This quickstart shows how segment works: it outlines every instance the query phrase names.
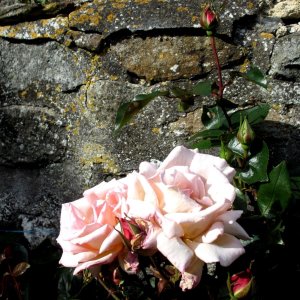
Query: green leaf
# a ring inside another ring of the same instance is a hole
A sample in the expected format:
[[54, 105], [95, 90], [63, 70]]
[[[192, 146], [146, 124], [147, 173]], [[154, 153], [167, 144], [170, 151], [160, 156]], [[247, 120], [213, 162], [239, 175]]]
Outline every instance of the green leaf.
[[196, 142], [190, 144], [189, 147], [193, 148], [194, 149], [198, 149], [200, 150], [205, 149], [209, 149], [213, 147], [219, 146], [220, 145], [220, 141], [219, 140], [203, 139], [205, 140], [200, 140]]
[[190, 137], [190, 140], [193, 141], [200, 139], [207, 138], [218, 138], [226, 132], [224, 130], [216, 129], [209, 129], [207, 130], [203, 130], [197, 133]]
[[170, 89], [170, 91], [174, 96], [179, 98], [182, 99], [188, 99], [192, 97], [193, 96], [189, 90], [178, 87], [174, 87]]
[[243, 210], [245, 213], [247, 210], [247, 203], [250, 202], [249, 199], [248, 195], [243, 193], [240, 189], [236, 188], [235, 189], [236, 193], [236, 197], [233, 205], [235, 210]]
[[225, 131], [224, 130], [214, 129], [207, 129], [209, 130], [204, 130], [199, 132], [192, 136], [188, 142], [188, 146], [192, 148], [204, 149], [208, 149], [212, 147], [219, 146], [220, 146], [221, 142], [221, 138], [220, 140], [221, 135], [225, 133]]
[[267, 116], [270, 108], [270, 105], [266, 104], [259, 104], [259, 105], [249, 108], [241, 110], [239, 110], [233, 113], [230, 117], [232, 125], [235, 129], [239, 127], [241, 118], [242, 120], [246, 117], [250, 125], [254, 125], [259, 123], [263, 121]]
[[228, 123], [223, 111], [218, 105], [216, 105], [211, 107], [205, 106], [203, 106], [203, 112], [201, 118], [201, 120], [204, 126], [208, 129], [228, 129]]
[[269, 152], [267, 144], [263, 141], [262, 144], [259, 150], [256, 150], [255, 154], [251, 155], [248, 161], [246, 166], [247, 170], [239, 173], [239, 177], [245, 182], [248, 184], [252, 184], [258, 182], [263, 182], [268, 180], [268, 175], [267, 170], [269, 158]]
[[264, 75], [258, 67], [251, 65], [248, 71], [244, 73], [240, 72], [230, 72], [231, 80], [233, 81], [236, 76], [241, 77], [256, 84], [261, 86], [265, 88], [267, 88], [267, 81]]
[[265, 88], [267, 88], [267, 81], [264, 75], [258, 67], [252, 65], [249, 70], [245, 73], [240, 73], [242, 74], [241, 76], [248, 80], [261, 86]]
[[67, 300], [71, 299], [71, 292], [73, 276], [73, 269], [69, 268], [60, 268], [58, 272], [58, 284], [57, 288], [58, 294], [58, 299], [61, 300]]
[[262, 215], [266, 217], [272, 216], [275, 212], [282, 213], [286, 209], [289, 203], [292, 193], [290, 180], [286, 165], [284, 161], [272, 169], [269, 175], [270, 179], [268, 183], [261, 184], [258, 190], [257, 198], [258, 206]]
[[210, 81], [203, 81], [201, 82], [197, 82], [199, 83], [195, 84], [192, 90], [193, 94], [196, 95], [203, 96], [207, 96], [211, 95], [212, 91], [212, 82]]
[[246, 151], [242, 148], [242, 144], [238, 141], [237, 137], [234, 137], [234, 138], [230, 140], [228, 144], [228, 148], [237, 156], [243, 158], [244, 156], [244, 152]]
[[194, 105], [194, 100], [192, 99], [186, 99], [183, 101], [184, 100], [180, 100], [178, 104], [178, 108], [177, 108], [179, 112], [184, 112], [193, 105]]
[[118, 109], [116, 116], [115, 125], [115, 131], [117, 131], [120, 129], [130, 121], [134, 115], [138, 113], [141, 109], [145, 107], [150, 101], [159, 96], [165, 96], [169, 94], [169, 91], [163, 91], [157, 90], [153, 92], [148, 94], [140, 94], [136, 96], [135, 96], [133, 100], [129, 102], [121, 104]]
[[292, 193], [294, 198], [296, 199], [300, 199], [300, 176], [292, 176], [290, 177]]

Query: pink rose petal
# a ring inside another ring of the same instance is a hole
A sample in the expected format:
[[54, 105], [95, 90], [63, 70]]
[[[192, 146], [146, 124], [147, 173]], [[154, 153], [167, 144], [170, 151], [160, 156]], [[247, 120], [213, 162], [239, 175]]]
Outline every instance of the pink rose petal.
[[233, 210], [232, 211], [228, 211], [219, 216], [218, 216], [217, 220], [222, 221], [224, 225], [224, 232], [235, 236], [241, 239], [242, 239], [246, 240], [250, 238], [246, 231], [235, 221], [242, 215], [243, 211]]
[[179, 238], [178, 237], [168, 238], [162, 233], [160, 233], [157, 238], [157, 247], [160, 252], [179, 270], [183, 273], [190, 264], [194, 256], [194, 252]]
[[228, 266], [241, 255], [245, 252], [244, 248], [239, 240], [233, 236], [227, 234], [223, 234], [216, 240], [212, 244], [202, 243], [198, 243], [194, 241], [188, 243], [189, 246], [194, 248], [195, 253], [197, 257], [207, 263], [219, 262], [223, 266]]

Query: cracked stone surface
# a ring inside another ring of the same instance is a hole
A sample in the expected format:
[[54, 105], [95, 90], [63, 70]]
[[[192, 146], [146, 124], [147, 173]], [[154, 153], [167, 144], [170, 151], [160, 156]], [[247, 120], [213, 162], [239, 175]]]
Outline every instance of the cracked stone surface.
[[281, 18], [286, 19], [299, 19], [300, 17], [300, 1], [298, 0], [284, 0], [282, 1], [276, 1], [279, 2], [275, 4], [273, 8], [269, 12], [272, 16]]
[[[199, 11], [206, 1], [162, 0], [102, 0], [48, 1], [44, 6], [33, 1], [3, 0], [0, 7], [0, 223], [2, 227], [22, 228], [28, 230], [35, 228], [37, 236], [26, 236], [34, 247], [46, 236], [55, 236], [58, 230], [61, 203], [79, 198], [84, 190], [102, 181], [118, 177], [137, 168], [141, 160], [162, 159], [176, 145], [185, 143], [189, 136], [201, 128], [201, 105], [211, 103], [211, 98], [199, 98], [186, 114], [177, 112], [177, 101], [161, 97], [156, 99], [116, 135], [113, 134], [115, 114], [120, 103], [132, 99], [135, 95], [178, 84], [185, 86], [199, 80], [216, 79], [216, 71], [208, 41], [199, 25]], [[245, 72], [251, 63], [259, 66], [268, 77], [269, 83], [267, 90], [240, 79], [225, 90], [225, 97], [238, 103], [268, 102], [273, 106], [266, 125], [259, 132], [274, 145], [271, 151], [272, 155], [287, 159], [300, 157], [299, 124], [300, 102], [299, 61], [299, 29], [297, 9], [289, 9], [298, 1], [234, 1], [216, 2], [216, 9], [220, 15], [220, 26], [217, 37], [217, 45], [226, 83], [232, 70]]]
[[[205, 50], [209, 48], [209, 40], [205, 37], [195, 37], [191, 36], [177, 37], [159, 36], [161, 37], [145, 38], [147, 39], [139, 38], [125, 40], [112, 46], [107, 56], [108, 61], [117, 60], [121, 68], [122, 68], [133, 74], [137, 77], [146, 79], [148, 81], [159, 81], [174, 80], [184, 78], [190, 78], [197, 75], [201, 75], [209, 72], [214, 68], [213, 59], [213, 54]], [[230, 44], [226, 43], [221, 40], [217, 40], [217, 46], [221, 65], [223, 66], [240, 60], [243, 56], [242, 50]]]
[[[300, 65], [300, 33], [294, 33], [296, 34], [291, 34], [283, 37], [279, 39], [275, 45], [273, 52], [272, 59], [272, 66], [270, 72], [271, 75], [276, 78], [300, 82], [300, 71], [299, 73]], [[286, 48], [289, 51], [285, 51]]]

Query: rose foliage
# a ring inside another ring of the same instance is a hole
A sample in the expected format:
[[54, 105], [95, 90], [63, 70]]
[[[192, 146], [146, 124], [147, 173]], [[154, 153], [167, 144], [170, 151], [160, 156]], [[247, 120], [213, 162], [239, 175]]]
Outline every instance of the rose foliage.
[[75, 268], [74, 274], [88, 268], [110, 263], [119, 260], [120, 265], [126, 272], [135, 273], [139, 268], [139, 256], [153, 256], [158, 250], [181, 274], [180, 287], [184, 290], [194, 288], [200, 281], [203, 267], [205, 263], [219, 262], [223, 266], [228, 266], [237, 258], [244, 253], [244, 249], [239, 239], [248, 239], [246, 231], [236, 221], [241, 215], [242, 211], [232, 210], [232, 205], [235, 199], [235, 190], [231, 182], [235, 173], [234, 169], [228, 165], [224, 159], [178, 146], [167, 157], [159, 166], [146, 162], [140, 163], [139, 172], [132, 172], [124, 178], [102, 183], [84, 192], [83, 198], [72, 202], [63, 204], [61, 215], [61, 229], [57, 241], [62, 246], [63, 252], [60, 263], [65, 266]]

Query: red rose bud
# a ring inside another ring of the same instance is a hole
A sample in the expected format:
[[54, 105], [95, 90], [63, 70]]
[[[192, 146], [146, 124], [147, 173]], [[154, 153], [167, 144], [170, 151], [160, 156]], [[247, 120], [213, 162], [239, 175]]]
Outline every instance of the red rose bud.
[[237, 138], [240, 143], [247, 146], [251, 144], [255, 137], [255, 134], [250, 125], [246, 117], [240, 126], [237, 134]]
[[252, 285], [253, 279], [252, 273], [250, 269], [246, 269], [246, 270], [233, 275], [230, 278], [230, 285], [233, 296], [237, 299], [241, 299], [248, 295]]
[[200, 18], [200, 24], [203, 29], [207, 31], [207, 35], [212, 35], [212, 31], [217, 27], [218, 23], [217, 15], [216, 14], [211, 8], [209, 5], [206, 5], [206, 6], [202, 12]]

